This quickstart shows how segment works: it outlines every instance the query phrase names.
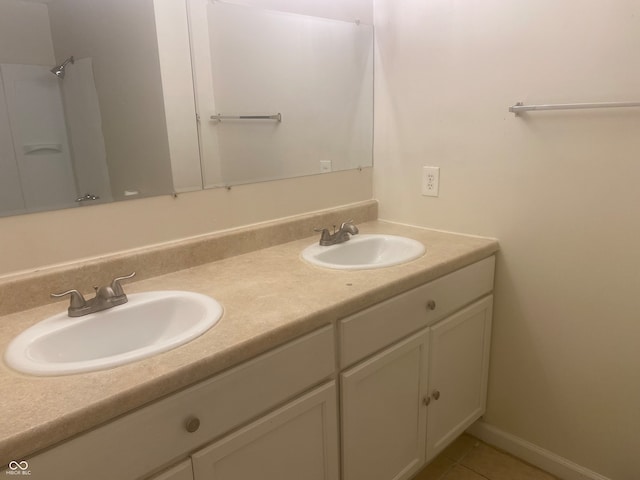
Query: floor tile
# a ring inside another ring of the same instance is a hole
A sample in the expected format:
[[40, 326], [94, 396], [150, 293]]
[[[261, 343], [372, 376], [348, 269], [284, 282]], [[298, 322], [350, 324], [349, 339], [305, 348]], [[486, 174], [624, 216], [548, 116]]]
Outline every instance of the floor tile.
[[556, 477], [525, 463], [520, 460], [505, 453], [499, 451], [483, 443], [479, 443], [479, 445], [471, 449], [462, 459], [460, 464], [477, 473], [491, 480], [557, 480]]
[[479, 445], [480, 441], [475, 438], [471, 436], [466, 434], [462, 434], [449, 446], [440, 454], [454, 461], [454, 462], [458, 462], [473, 448], [478, 445]]
[[457, 465], [452, 469], [444, 476], [442, 480], [487, 480], [486, 478], [478, 474], [467, 468], [460, 465]]
[[441, 480], [444, 474], [450, 470], [455, 464], [452, 460], [442, 455], [439, 455], [426, 467], [417, 474], [412, 480]]

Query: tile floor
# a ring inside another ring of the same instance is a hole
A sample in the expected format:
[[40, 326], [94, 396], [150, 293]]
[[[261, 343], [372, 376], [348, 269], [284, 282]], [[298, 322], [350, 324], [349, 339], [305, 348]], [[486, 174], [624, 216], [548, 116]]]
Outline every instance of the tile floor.
[[496, 449], [464, 433], [437, 457], [424, 469], [417, 474], [412, 480], [558, 480], [556, 477]]

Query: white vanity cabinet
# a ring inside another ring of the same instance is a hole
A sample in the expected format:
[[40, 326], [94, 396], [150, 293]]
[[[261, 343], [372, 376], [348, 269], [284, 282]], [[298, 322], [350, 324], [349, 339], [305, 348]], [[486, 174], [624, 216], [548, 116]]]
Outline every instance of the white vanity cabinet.
[[[28, 459], [33, 478], [52, 480], [84, 479], [101, 480], [117, 480], [146, 478], [165, 467], [186, 458], [192, 453], [231, 432], [281, 406], [318, 385], [331, 379], [335, 372], [334, 331], [333, 326], [326, 326], [227, 371], [108, 423]], [[331, 422], [338, 423], [334, 409], [327, 403], [322, 410], [328, 429]], [[175, 474], [179, 480], [186, 474], [181, 472]], [[329, 460], [337, 464], [337, 454]], [[171, 470], [165, 473], [173, 480]]]
[[226, 371], [28, 458], [32, 478], [114, 480], [230, 480], [259, 478], [265, 480], [403, 480], [415, 473], [484, 413], [486, 393], [492, 308], [494, 257], [490, 257], [449, 274], [310, 333]]
[[[408, 478], [430, 460], [484, 413], [485, 405], [492, 309], [492, 295], [494, 261], [491, 257], [340, 321], [341, 365], [346, 366], [360, 359], [364, 360], [341, 372], [342, 444], [343, 480], [399, 480]], [[384, 344], [384, 338], [398, 341]]]

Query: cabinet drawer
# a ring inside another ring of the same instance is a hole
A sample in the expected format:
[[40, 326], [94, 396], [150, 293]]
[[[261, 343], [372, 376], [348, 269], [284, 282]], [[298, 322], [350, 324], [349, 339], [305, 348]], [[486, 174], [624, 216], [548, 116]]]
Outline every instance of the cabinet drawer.
[[[75, 478], [118, 479], [137, 478], [163, 465], [167, 465], [197, 448], [282, 403], [332, 375], [335, 367], [332, 326], [327, 326], [221, 374], [82, 435], [29, 459], [30, 470], [45, 473], [48, 480]], [[189, 433], [184, 425], [193, 416], [201, 423], [195, 432]]]
[[[340, 364], [343, 368], [352, 364], [419, 329], [431, 325], [476, 299], [492, 291], [495, 260], [492, 256], [485, 259], [357, 313], [340, 321]], [[435, 302], [433, 310], [426, 306], [429, 301]]]

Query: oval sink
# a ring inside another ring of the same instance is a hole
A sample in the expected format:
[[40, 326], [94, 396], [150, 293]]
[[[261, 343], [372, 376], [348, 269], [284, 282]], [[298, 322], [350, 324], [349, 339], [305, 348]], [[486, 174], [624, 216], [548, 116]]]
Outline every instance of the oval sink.
[[182, 291], [158, 291], [128, 295], [128, 303], [110, 309], [71, 319], [66, 312], [49, 317], [21, 333], [10, 343], [5, 353], [5, 361], [11, 367], [21, 372], [41, 376], [62, 375], [106, 369], [138, 360], [169, 350], [195, 339], [216, 324], [222, 316], [223, 308], [217, 301], [205, 295]]
[[326, 268], [348, 270], [373, 269], [387, 267], [404, 263], [414, 260], [422, 256], [426, 250], [423, 244], [415, 240], [400, 236], [376, 234], [361, 234], [352, 237], [349, 241], [340, 244], [329, 246], [321, 246], [316, 243], [303, 250], [302, 258], [309, 263]]

